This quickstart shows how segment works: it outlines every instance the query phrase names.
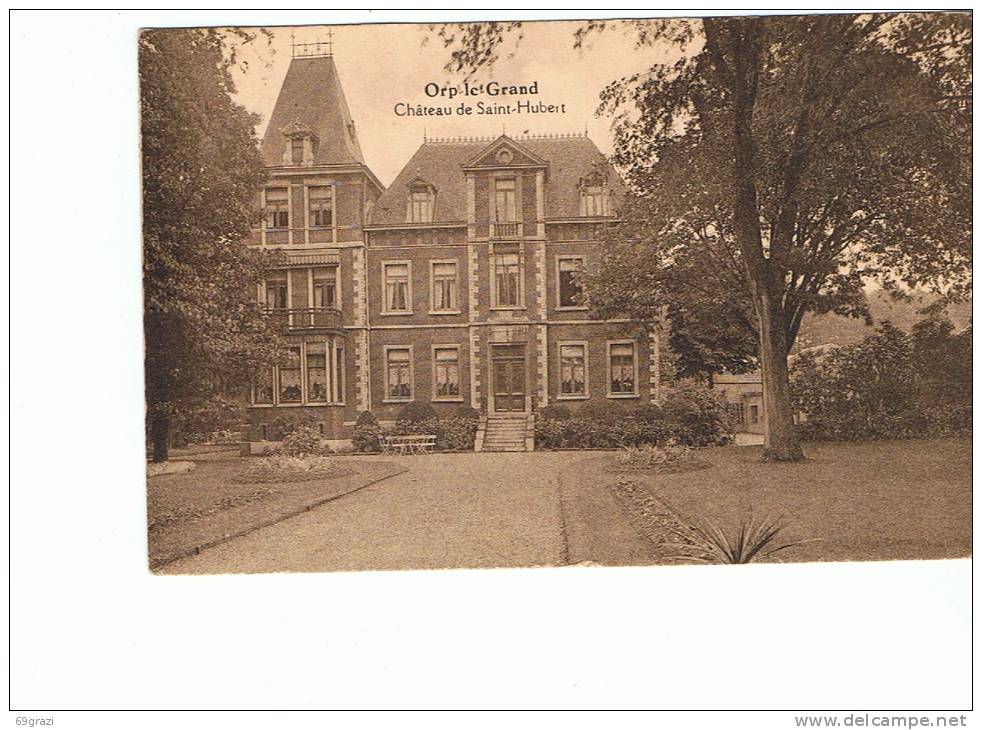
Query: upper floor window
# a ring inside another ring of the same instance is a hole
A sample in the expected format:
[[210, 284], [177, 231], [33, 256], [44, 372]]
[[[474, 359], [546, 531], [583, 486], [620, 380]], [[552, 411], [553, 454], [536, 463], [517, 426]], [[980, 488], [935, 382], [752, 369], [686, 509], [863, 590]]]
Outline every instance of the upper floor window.
[[517, 251], [508, 253], [496, 253], [493, 258], [494, 268], [494, 284], [493, 291], [495, 295], [493, 305], [500, 307], [519, 307], [520, 293], [520, 259]]
[[313, 295], [313, 307], [318, 309], [329, 308], [337, 308], [337, 284], [336, 267], [314, 268], [312, 275]]
[[583, 305], [582, 299], [582, 288], [576, 274], [582, 269], [583, 259], [579, 257], [563, 257], [558, 259], [558, 288], [559, 300], [558, 307], [563, 308], [579, 308]]
[[432, 295], [431, 310], [436, 311], [457, 311], [457, 301], [458, 297], [457, 290], [457, 261], [432, 261], [431, 266], [431, 287]]
[[408, 218], [407, 222], [414, 223], [428, 223], [433, 221], [433, 216], [435, 197], [434, 189], [430, 186], [418, 185], [410, 188], [408, 207]]
[[581, 216], [592, 217], [605, 216], [609, 215], [609, 210], [607, 190], [604, 185], [585, 185], [581, 190], [580, 207], [580, 212]]
[[289, 188], [283, 187], [277, 188], [266, 188], [265, 193], [266, 227], [270, 229], [284, 229], [289, 227]]
[[513, 179], [495, 179], [495, 222], [514, 222], [518, 220], [517, 214], [516, 197], [516, 181]]
[[288, 309], [288, 291], [287, 272], [282, 271], [280, 272], [275, 272], [267, 276], [265, 283], [265, 304], [268, 309]]
[[614, 342], [608, 344], [609, 376], [609, 382], [608, 387], [610, 396], [632, 396], [637, 394], [636, 385], [637, 375], [635, 346], [633, 342]]
[[392, 262], [390, 263], [383, 263], [384, 295], [383, 311], [389, 313], [407, 313], [411, 311], [410, 268], [409, 262]]
[[310, 227], [332, 227], [334, 220], [333, 213], [334, 203], [333, 188], [329, 186], [312, 186], [308, 189], [309, 223]]

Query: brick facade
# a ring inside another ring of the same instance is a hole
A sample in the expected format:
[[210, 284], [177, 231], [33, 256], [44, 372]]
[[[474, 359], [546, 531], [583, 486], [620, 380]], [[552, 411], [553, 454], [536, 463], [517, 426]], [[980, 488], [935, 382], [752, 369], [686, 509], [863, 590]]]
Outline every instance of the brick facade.
[[[601, 254], [598, 237], [623, 191], [620, 180], [590, 140], [582, 135], [431, 141], [422, 144], [393, 183], [385, 190], [364, 163], [331, 58], [302, 59], [292, 62], [262, 147], [270, 168], [269, 188], [289, 189], [289, 226], [275, 229], [265, 219], [247, 243], [285, 251], [290, 334], [298, 348], [301, 366], [274, 371], [272, 403], [253, 401], [250, 416], [253, 440], [269, 436], [271, 424], [285, 413], [305, 413], [320, 422], [327, 438], [346, 438], [360, 411], [371, 410], [381, 421], [394, 421], [406, 401], [430, 401], [440, 414], [449, 415], [461, 407], [526, 413], [557, 403], [574, 410], [589, 400], [610, 399], [633, 402], [658, 398], [658, 338], [631, 321], [592, 321], [587, 308], [575, 300], [575, 268], [596, 266]], [[303, 135], [313, 155], [288, 166], [287, 134]], [[338, 102], [337, 120], [313, 107], [321, 86]], [[313, 199], [323, 200], [329, 189], [333, 205], [331, 226], [319, 225]], [[335, 301], [325, 308], [325, 283], [333, 278]], [[273, 124], [290, 113], [299, 118], [278, 131]], [[268, 301], [279, 294], [266, 288], [258, 293]], [[325, 388], [331, 404], [319, 404]], [[268, 401], [269, 389], [256, 392]]]

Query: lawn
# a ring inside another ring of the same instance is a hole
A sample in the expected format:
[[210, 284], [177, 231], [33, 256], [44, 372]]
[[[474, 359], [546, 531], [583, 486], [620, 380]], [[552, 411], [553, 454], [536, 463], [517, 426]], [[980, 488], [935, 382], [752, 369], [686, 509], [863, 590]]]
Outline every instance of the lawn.
[[[714, 520], [730, 533], [747, 514], [782, 516], [788, 521], [786, 539], [810, 541], [774, 556], [783, 561], [817, 561], [963, 558], [971, 555], [971, 441], [967, 439], [925, 440], [806, 444], [807, 461], [794, 464], [760, 464], [760, 447], [729, 447], [700, 450], [699, 458], [712, 464], [709, 468], [679, 474], [609, 473], [613, 455], [604, 455], [578, 464], [561, 475], [573, 500], [588, 499], [597, 486], [610, 493], [639, 532], [650, 537], [660, 529], [656, 515], [633, 501], [619, 498], [614, 485], [619, 479], [635, 482], [638, 491], [662, 501], [683, 517]], [[639, 555], [637, 562], [665, 562], [666, 554], [649, 549], [647, 561]], [[608, 529], [609, 515], [581, 532]], [[578, 558], [604, 563], [604, 555], [582, 555]]]
[[286, 518], [312, 505], [349, 493], [386, 477], [405, 471], [404, 467], [389, 462], [353, 457], [342, 457], [337, 460], [343, 471], [338, 477], [300, 482], [274, 483], [243, 483], [236, 480], [253, 460], [249, 457], [240, 457], [228, 451], [185, 457], [195, 461], [195, 469], [188, 473], [157, 476], [147, 480], [148, 512], [148, 538], [150, 566], [154, 568], [203, 547]]

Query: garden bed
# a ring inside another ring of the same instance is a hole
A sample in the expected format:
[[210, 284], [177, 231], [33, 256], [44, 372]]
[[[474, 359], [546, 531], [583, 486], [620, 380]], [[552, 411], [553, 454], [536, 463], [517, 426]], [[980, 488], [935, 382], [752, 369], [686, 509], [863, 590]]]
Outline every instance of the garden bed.
[[[594, 516], [593, 510], [579, 510], [575, 502], [592, 500], [598, 492], [613, 493], [612, 485], [625, 478], [637, 484], [634, 499], [617, 499], [641, 535], [658, 531], [659, 503], [687, 519], [709, 520], [732, 532], [748, 516], [784, 518], [789, 522], [783, 536], [786, 541], [810, 541], [778, 554], [781, 561], [889, 560], [962, 558], [971, 556], [972, 443], [967, 439], [887, 441], [842, 444], [804, 443], [807, 462], [761, 464], [761, 447], [729, 447], [701, 449], [699, 456], [714, 468], [672, 474], [610, 473], [611, 455], [577, 461], [560, 474], [573, 501], [569, 508], [585, 523], [579, 533], [588, 536], [610, 530], [611, 515]], [[612, 565], [605, 552], [595, 552], [588, 542], [585, 549], [570, 545], [578, 559]], [[662, 540], [648, 538], [653, 562], [673, 562], [661, 547]]]

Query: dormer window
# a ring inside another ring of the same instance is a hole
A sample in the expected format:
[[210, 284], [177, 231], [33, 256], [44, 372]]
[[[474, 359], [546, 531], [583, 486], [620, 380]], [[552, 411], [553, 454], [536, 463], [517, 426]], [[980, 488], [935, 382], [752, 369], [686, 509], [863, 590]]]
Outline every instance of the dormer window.
[[588, 184], [581, 187], [580, 202], [580, 215], [586, 217], [597, 217], [609, 215], [609, 198], [606, 186], [602, 184]]
[[297, 165], [303, 164], [304, 150], [305, 145], [304, 144], [305, 138], [301, 137], [293, 137], [291, 140], [291, 160], [292, 164]]
[[435, 189], [430, 185], [420, 182], [410, 186], [407, 208], [407, 223], [432, 223], [435, 200]]
[[318, 140], [315, 134], [303, 124], [295, 123], [282, 130], [287, 140], [282, 162], [285, 166], [308, 166], [313, 165]]

